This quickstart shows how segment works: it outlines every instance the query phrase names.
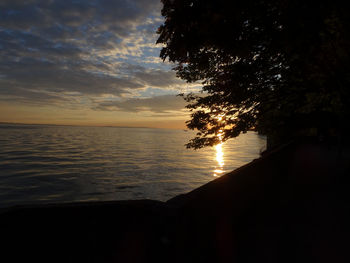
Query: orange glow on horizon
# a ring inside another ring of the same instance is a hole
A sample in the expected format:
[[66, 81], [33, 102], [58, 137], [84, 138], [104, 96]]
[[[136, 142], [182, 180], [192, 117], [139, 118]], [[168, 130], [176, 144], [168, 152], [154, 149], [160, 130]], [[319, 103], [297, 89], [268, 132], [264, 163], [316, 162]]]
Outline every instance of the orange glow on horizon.
[[76, 109], [62, 108], [53, 106], [33, 107], [29, 105], [17, 105], [9, 103], [2, 103], [0, 106], [0, 111], [2, 114], [0, 117], [0, 122], [26, 124], [37, 124], [60, 125], [87, 126], [94, 126], [137, 127], [159, 128], [170, 129], [186, 129], [185, 118], [181, 115], [174, 117], [150, 117], [146, 114], [139, 113], [119, 112], [110, 112], [96, 111], [89, 109]]

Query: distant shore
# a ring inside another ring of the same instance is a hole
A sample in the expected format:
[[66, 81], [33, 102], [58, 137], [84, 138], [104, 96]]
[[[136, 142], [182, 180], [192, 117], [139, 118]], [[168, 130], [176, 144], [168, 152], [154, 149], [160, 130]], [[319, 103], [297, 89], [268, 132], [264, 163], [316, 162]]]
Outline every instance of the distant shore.
[[117, 126], [109, 125], [76, 125], [62, 124], [58, 124], [40, 123], [18, 123], [4, 122], [0, 122], [0, 125], [19, 125], [38, 126], [58, 126], [77, 127], [102, 127], [121, 128], [139, 128], [154, 129], [158, 129], [160, 128], [156, 128], [144, 126], [121, 126], [115, 125]]

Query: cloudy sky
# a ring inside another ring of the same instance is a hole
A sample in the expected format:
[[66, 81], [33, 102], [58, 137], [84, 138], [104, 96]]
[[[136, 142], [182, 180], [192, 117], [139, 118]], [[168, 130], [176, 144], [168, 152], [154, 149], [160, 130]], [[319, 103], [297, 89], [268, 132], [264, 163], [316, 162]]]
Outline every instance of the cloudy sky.
[[170, 64], [162, 62], [159, 58], [160, 45], [155, 45], [157, 37], [156, 30], [162, 22], [160, 0], [0, 0], [0, 122], [42, 123], [59, 124], [132, 126], [183, 128], [188, 115], [184, 109], [184, 101], [175, 94], [197, 89], [176, 78]]

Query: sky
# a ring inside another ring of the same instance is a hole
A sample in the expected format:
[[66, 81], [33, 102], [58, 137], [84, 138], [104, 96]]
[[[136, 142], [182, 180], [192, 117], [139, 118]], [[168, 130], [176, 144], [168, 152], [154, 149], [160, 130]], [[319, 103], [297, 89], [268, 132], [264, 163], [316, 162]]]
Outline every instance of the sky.
[[176, 77], [171, 64], [162, 61], [159, 57], [161, 46], [155, 44], [157, 37], [156, 30], [163, 21], [160, 11], [162, 6], [159, 0], [0, 0], [0, 122], [78, 125], [154, 127], [161, 128], [184, 128], [189, 115], [185, 108], [185, 102], [176, 94], [198, 90], [198, 87], [186, 83]]

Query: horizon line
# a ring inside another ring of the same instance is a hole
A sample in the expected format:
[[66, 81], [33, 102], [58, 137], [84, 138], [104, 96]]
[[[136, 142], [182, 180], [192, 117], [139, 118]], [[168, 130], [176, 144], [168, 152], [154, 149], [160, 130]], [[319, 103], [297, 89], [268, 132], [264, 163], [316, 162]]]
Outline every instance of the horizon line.
[[79, 127], [101, 127], [120, 128], [136, 128], [155, 129], [163, 129], [182, 130], [188, 130], [190, 129], [172, 128], [162, 128], [158, 127], [140, 126], [128, 126], [108, 125], [96, 125], [72, 124], [60, 124], [40, 123], [31, 123], [11, 122], [1, 122], [0, 120], [0, 125], [6, 124], [9, 125], [28, 125], [55, 126], [60, 126]]

